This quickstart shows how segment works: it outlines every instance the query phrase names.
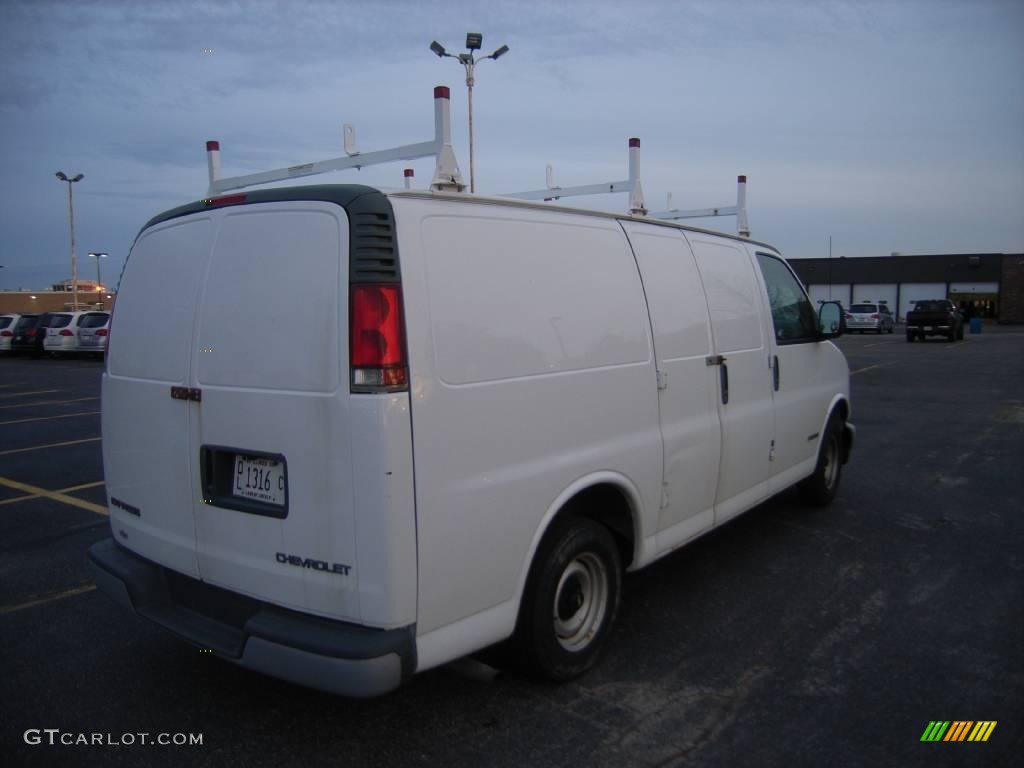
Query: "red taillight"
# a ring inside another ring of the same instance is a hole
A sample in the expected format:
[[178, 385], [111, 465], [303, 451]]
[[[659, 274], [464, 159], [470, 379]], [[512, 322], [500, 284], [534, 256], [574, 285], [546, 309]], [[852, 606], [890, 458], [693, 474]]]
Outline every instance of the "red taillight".
[[25, 336], [28, 337], [35, 337], [36, 335], [36, 330], [34, 329], [30, 329], [25, 332]]
[[13, 337], [13, 332], [12, 332], [8, 330], [2, 330], [4, 331], [0, 331], [0, 336], [5, 337]]
[[880, 315], [876, 313], [871, 315], [871, 319], [875, 319], [876, 320], [880, 319]]
[[67, 329], [62, 329], [59, 333], [59, 335], [67, 337], [74, 336], [73, 332]]
[[849, 313], [845, 314], [845, 319], [850, 320], [854, 319], [852, 318], [854, 317], [850, 314]]
[[100, 336], [104, 337], [108, 335], [108, 329], [104, 328], [100, 328], [102, 329], [97, 330], [94, 335], [96, 336]]
[[390, 389], [407, 387], [408, 379], [406, 365], [404, 330], [401, 305], [401, 291], [398, 285], [376, 285], [356, 284], [351, 287], [350, 300], [350, 357], [351, 381], [354, 388], [367, 389], [385, 388]]

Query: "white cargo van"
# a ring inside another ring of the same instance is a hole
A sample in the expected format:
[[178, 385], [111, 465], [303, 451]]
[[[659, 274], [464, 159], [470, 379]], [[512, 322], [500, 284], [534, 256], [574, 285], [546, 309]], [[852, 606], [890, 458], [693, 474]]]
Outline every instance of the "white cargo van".
[[618, 608], [622, 570], [637, 570], [795, 483], [814, 504], [831, 501], [853, 443], [847, 362], [830, 340], [843, 329], [839, 304], [824, 304], [818, 318], [797, 278], [771, 245], [638, 217], [441, 192], [384, 192], [352, 184], [260, 190], [197, 202], [154, 217], [138, 236], [122, 275], [102, 393], [103, 454], [113, 537], [90, 549], [100, 589], [183, 638], [247, 668], [313, 687], [355, 696], [386, 693], [411, 675], [510, 638], [533, 668], [553, 680], [569, 679], [590, 668], [605, 643]]

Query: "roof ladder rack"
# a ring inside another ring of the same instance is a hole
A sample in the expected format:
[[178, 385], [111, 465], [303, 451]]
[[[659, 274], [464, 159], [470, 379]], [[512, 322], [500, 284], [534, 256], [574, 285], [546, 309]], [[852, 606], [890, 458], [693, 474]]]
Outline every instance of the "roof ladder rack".
[[550, 164], [546, 169], [546, 189], [500, 195], [516, 199], [533, 200], [557, 200], [564, 197], [626, 192], [630, 192], [629, 213], [636, 215], [647, 215], [647, 210], [644, 205], [643, 194], [639, 176], [639, 160], [640, 138], [630, 138], [628, 142], [629, 150], [629, 178], [626, 180], [570, 187], [558, 187], [553, 182], [553, 171]]
[[450, 93], [448, 86], [437, 86], [434, 90], [435, 137], [428, 141], [388, 149], [362, 153], [355, 150], [354, 128], [350, 125], [344, 125], [344, 141], [346, 156], [236, 177], [220, 178], [220, 146], [218, 141], [207, 141], [209, 184], [208, 194], [211, 198], [226, 191], [277, 181], [292, 179], [334, 171], [433, 156], [437, 158], [431, 189], [463, 191], [465, 187], [451, 144]]
[[703, 218], [728, 215], [737, 215], [737, 234], [742, 237], [750, 237], [750, 229], [747, 215], [746, 196], [746, 185], [747, 179], [745, 175], [738, 175], [737, 180], [737, 201], [735, 206], [724, 206], [706, 209], [697, 209], [681, 211], [672, 207], [670, 192], [667, 203], [668, 209], [650, 214], [651, 217], [663, 220], [675, 220], [691, 218]]

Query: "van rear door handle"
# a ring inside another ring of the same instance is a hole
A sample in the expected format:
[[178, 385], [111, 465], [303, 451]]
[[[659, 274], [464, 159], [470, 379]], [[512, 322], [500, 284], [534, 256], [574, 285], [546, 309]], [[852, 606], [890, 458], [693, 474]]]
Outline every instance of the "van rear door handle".
[[720, 370], [721, 394], [722, 404], [725, 405], [729, 403], [729, 391], [728, 370], [727, 365], [722, 364]]
[[774, 390], [778, 392], [780, 385], [780, 377], [779, 360], [778, 356], [774, 356], [773, 361], [773, 376]]
[[192, 388], [176, 386], [172, 386], [170, 390], [170, 395], [172, 399], [176, 399], [188, 401], [201, 402], [201, 390], [198, 388]]

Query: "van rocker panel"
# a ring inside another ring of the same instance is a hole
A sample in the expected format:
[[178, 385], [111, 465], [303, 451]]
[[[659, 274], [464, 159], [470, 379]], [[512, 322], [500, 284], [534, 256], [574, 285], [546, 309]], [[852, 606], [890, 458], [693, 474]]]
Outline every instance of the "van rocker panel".
[[112, 599], [193, 644], [210, 650], [240, 666], [305, 686], [350, 697], [374, 697], [396, 688], [416, 670], [415, 625], [391, 630], [383, 630], [311, 616], [284, 609], [205, 584], [167, 570], [119, 546], [111, 537], [93, 545], [88, 552], [98, 588]]

